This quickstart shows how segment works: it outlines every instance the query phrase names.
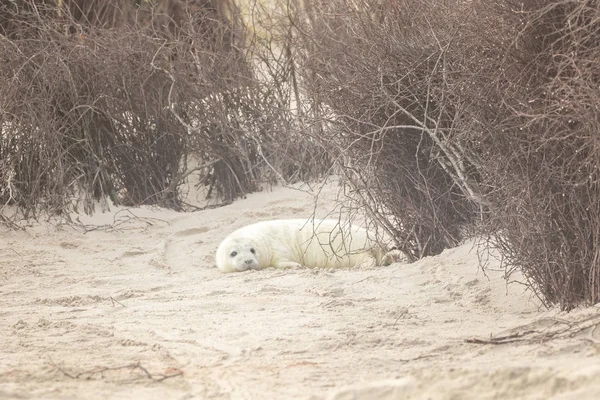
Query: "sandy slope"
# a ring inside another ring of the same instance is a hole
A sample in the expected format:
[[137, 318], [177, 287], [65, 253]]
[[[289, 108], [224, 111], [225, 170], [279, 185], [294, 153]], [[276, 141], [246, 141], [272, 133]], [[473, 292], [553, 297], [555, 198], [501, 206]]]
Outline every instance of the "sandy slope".
[[[86, 234], [80, 229], [37, 224], [22, 232], [0, 230], [0, 398], [111, 399], [322, 399], [489, 399], [493, 398], [574, 399], [600, 398], [600, 315], [595, 307], [567, 314], [540, 309], [534, 297], [517, 284], [506, 286], [502, 271], [489, 270], [486, 277], [477, 269], [477, 257], [470, 243], [413, 264], [397, 264], [372, 270], [269, 270], [223, 275], [213, 267], [213, 254], [221, 238], [235, 228], [254, 220], [327, 214], [335, 204], [327, 199], [316, 205], [309, 194], [293, 189], [278, 189], [272, 192], [256, 194], [223, 208], [187, 214], [141, 208], [116, 213], [117, 226], [102, 225], [114, 222], [115, 211], [81, 219], [85, 223], [99, 226]], [[520, 332], [516, 342], [496, 344], [465, 343], [465, 339], [505, 336]], [[332, 198], [336, 188], [328, 185], [323, 194]]]

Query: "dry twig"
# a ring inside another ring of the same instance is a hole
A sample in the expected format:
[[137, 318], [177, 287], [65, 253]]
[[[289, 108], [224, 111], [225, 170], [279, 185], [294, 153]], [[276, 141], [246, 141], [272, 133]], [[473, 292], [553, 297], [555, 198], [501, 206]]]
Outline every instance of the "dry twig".
[[[155, 382], [161, 382], [167, 379], [183, 375], [183, 371], [180, 370], [170, 374], [152, 373], [139, 362], [115, 367], [99, 367], [76, 373], [72, 373], [59, 366], [50, 358], [52, 365], [58, 370], [66, 376], [72, 379], [81, 379], [90, 380], [98, 377], [102, 379], [105, 372], [128, 370], [131, 372], [137, 371], [142, 373], [142, 376]], [[134, 378], [132, 379], [135, 380], [141, 379], [142, 377]]]

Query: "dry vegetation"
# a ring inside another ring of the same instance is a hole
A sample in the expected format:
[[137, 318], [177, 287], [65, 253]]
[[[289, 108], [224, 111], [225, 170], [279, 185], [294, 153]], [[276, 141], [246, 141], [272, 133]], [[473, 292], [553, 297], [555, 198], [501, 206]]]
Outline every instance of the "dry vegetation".
[[184, 206], [179, 188], [186, 176], [187, 156], [201, 160], [199, 184], [206, 184], [208, 194], [226, 202], [279, 180], [291, 181], [302, 176], [299, 171], [309, 144], [305, 141], [287, 142], [292, 122], [290, 113], [272, 89], [278, 82], [268, 85], [256, 79], [245, 47], [245, 29], [233, 4], [223, 1], [132, 1], [108, 2], [91, 0], [47, 1], [22, 0], [2, 3], [0, 10], [0, 51], [2, 55], [0, 70], [0, 124], [2, 131], [0, 146], [0, 200], [4, 206], [15, 205], [28, 217], [43, 211], [60, 212], [72, 206], [74, 199], [84, 198], [84, 211], [91, 211], [94, 201], [107, 196], [118, 205], [156, 204], [180, 209]]
[[188, 156], [200, 159], [198, 184], [207, 185], [207, 194], [227, 202], [270, 183], [312, 179], [329, 171], [332, 164], [352, 189], [353, 199], [387, 230], [410, 260], [437, 254], [475, 232], [488, 240], [484, 244], [497, 247], [510, 268], [521, 268], [544, 303], [567, 308], [600, 301], [600, 109], [600, 6], [593, 0], [428, 0], [313, 0], [280, 2], [273, 16], [259, 3], [251, 2], [252, 18], [243, 18], [232, 1], [42, 1], [2, 1], [0, 8], [0, 200], [4, 206], [17, 206], [26, 217], [43, 211], [62, 212], [83, 196], [87, 212], [97, 199], [108, 196], [117, 204], [156, 204], [184, 210], [180, 185], [191, 176], [185, 172]]
[[412, 259], [438, 253], [458, 242], [472, 228], [490, 240], [486, 244], [499, 247], [503, 258], [512, 268], [521, 268], [544, 303], [569, 309], [582, 302], [594, 303], [600, 300], [600, 200], [598, 147], [600, 90], [600, 8], [596, 1], [462, 1], [456, 0], [434, 1], [400, 0], [389, 2], [366, 0], [340, 0], [311, 3], [302, 17], [297, 19], [304, 55], [302, 68], [310, 95], [326, 105], [333, 117], [333, 128], [318, 138], [335, 155], [359, 200], [394, 235], [399, 247]]

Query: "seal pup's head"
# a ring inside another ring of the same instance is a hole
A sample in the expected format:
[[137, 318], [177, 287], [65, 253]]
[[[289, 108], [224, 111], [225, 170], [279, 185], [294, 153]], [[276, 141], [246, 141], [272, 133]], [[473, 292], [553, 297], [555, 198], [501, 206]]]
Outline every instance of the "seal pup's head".
[[261, 269], [269, 266], [271, 254], [268, 248], [258, 240], [246, 237], [241, 237], [229, 236], [222, 241], [217, 250], [216, 259], [217, 267], [224, 272], [239, 272], [254, 269]]

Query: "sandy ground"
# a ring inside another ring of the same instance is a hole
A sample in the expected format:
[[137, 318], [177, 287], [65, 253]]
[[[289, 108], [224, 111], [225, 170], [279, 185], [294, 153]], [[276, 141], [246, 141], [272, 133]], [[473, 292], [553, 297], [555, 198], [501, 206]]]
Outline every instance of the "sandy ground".
[[184, 214], [153, 208], [117, 209], [81, 219], [88, 229], [39, 222], [22, 231], [0, 230], [0, 398], [30, 399], [517, 399], [600, 399], [600, 314], [598, 308], [581, 309], [568, 314], [542, 309], [534, 296], [518, 284], [507, 285], [497, 263], [492, 262], [485, 276], [478, 268], [478, 258], [470, 243], [412, 264], [399, 264], [367, 270], [265, 270], [223, 275], [213, 267], [213, 256], [219, 241], [233, 229], [253, 221], [286, 217], [325, 216], [335, 208], [332, 198], [337, 188], [330, 184], [318, 205], [310, 194], [287, 187], [252, 195], [227, 207]]

